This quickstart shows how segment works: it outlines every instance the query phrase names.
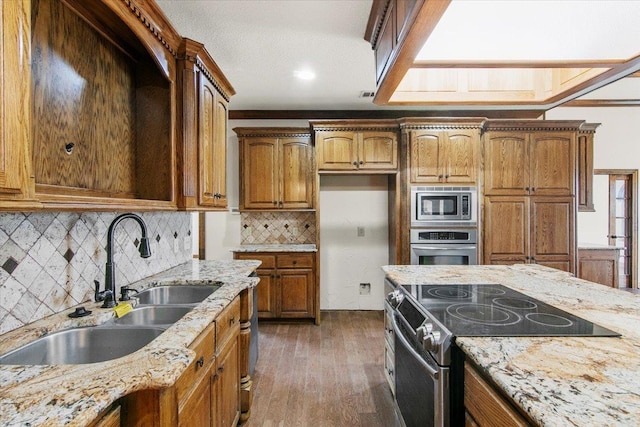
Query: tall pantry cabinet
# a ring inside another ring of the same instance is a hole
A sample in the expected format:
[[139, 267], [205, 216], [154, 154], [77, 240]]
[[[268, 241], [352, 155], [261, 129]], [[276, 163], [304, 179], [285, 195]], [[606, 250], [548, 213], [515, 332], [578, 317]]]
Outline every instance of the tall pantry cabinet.
[[536, 263], [574, 273], [576, 269], [576, 235], [575, 231], [576, 193], [576, 136], [582, 121], [491, 121], [487, 122], [484, 138], [484, 215], [483, 230], [484, 264]]

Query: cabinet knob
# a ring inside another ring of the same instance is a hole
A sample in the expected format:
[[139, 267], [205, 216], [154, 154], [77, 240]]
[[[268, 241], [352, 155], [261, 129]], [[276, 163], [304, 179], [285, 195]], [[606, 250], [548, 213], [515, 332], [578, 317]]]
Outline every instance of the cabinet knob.
[[362, 161], [359, 161], [359, 164], [362, 165], [364, 164], [364, 161], [360, 160]]
[[224, 365], [220, 366], [218, 369], [218, 373], [222, 373], [224, 370]]
[[276, 205], [278, 204], [278, 201], [273, 201], [273, 204]]
[[528, 193], [530, 191], [530, 187], [525, 187], [525, 189]]
[[537, 190], [535, 189], [537, 188], [533, 187], [532, 186], [531, 191], [535, 192]]
[[358, 163], [355, 161], [354, 160], [352, 164], [355, 166], [357, 166]]
[[447, 174], [446, 173], [445, 178], [449, 178], [450, 176], [451, 175]]
[[292, 263], [294, 265], [298, 264], [297, 263], [297, 260], [293, 260]]
[[204, 358], [202, 355], [197, 361], [196, 363], [197, 367], [201, 368], [202, 366], [203, 368], [204, 362]]
[[235, 318], [233, 317], [231, 317], [229, 321], [229, 325], [233, 325], [235, 322]]

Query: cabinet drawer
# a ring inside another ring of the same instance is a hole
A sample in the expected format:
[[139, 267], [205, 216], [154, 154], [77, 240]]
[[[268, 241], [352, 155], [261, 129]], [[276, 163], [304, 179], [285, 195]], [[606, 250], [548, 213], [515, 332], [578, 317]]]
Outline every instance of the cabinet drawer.
[[240, 318], [240, 298], [236, 297], [231, 304], [226, 307], [215, 320], [216, 336], [216, 353], [221, 349], [225, 342], [235, 330], [239, 328]]
[[182, 401], [189, 391], [198, 381], [199, 376], [207, 371], [213, 360], [214, 355], [215, 333], [215, 325], [212, 322], [196, 339], [196, 340], [188, 347], [197, 353], [194, 359], [176, 383], [176, 390], [178, 402], [182, 405]]
[[313, 267], [314, 263], [314, 253], [292, 253], [290, 254], [282, 254], [278, 255], [277, 260], [277, 268], [309, 268]]
[[263, 263], [258, 268], [265, 269], [271, 269], [275, 268], [276, 264], [276, 255], [271, 254], [255, 253], [235, 253], [235, 258], [242, 260], [258, 260]]

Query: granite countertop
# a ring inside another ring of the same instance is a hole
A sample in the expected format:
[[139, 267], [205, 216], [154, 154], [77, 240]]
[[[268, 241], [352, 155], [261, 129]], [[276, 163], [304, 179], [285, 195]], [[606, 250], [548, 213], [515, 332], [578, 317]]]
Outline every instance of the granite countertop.
[[567, 273], [533, 264], [510, 266], [383, 266], [388, 278], [398, 284], [481, 284], [498, 283], [529, 295], [578, 316], [620, 333], [621, 337], [460, 337], [455, 341], [469, 358], [487, 375], [491, 377], [507, 396], [541, 426], [588, 426], [637, 426], [640, 419], [640, 376], [637, 371], [640, 364], [640, 295], [625, 292], [576, 278]]
[[614, 245], [599, 244], [591, 243], [578, 243], [578, 246], [577, 244], [579, 250], [617, 250], [624, 249], [623, 247], [619, 247]]
[[[130, 284], [134, 288], [140, 290], [155, 286], [170, 285], [207, 284], [213, 282], [222, 282], [222, 287], [215, 292], [149, 344], [136, 352], [121, 358], [93, 364], [46, 366], [32, 366], [0, 365], [0, 426], [86, 426], [119, 398], [138, 390], [163, 388], [173, 385], [194, 358], [196, 354], [187, 347], [243, 289], [257, 285], [259, 278], [248, 276], [259, 266], [260, 261], [242, 261], [191, 261], [137, 282]], [[113, 309], [101, 309], [98, 303], [89, 302], [81, 305], [92, 311], [92, 315], [78, 319], [72, 319], [67, 316], [73, 308], [25, 326], [0, 336], [0, 354], [8, 352], [50, 332], [74, 327], [99, 325], [113, 318]]]
[[231, 251], [236, 252], [317, 252], [317, 246], [314, 244], [256, 244], [252, 245], [241, 245], [236, 247]]

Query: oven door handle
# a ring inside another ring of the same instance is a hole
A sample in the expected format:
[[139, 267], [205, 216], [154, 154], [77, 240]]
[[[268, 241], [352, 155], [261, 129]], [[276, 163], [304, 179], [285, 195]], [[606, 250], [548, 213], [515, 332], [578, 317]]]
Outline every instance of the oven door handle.
[[463, 250], [476, 250], [478, 246], [472, 245], [474, 246], [458, 246], [454, 248], [445, 247], [433, 246], [416, 246], [415, 244], [411, 246], [411, 249], [416, 250], [448, 250], [452, 251]]
[[395, 314], [390, 317], [392, 317], [392, 322], [395, 336], [399, 338], [402, 344], [410, 353], [421, 366], [429, 373], [431, 377], [438, 381], [439, 378], [439, 372], [424, 361], [421, 355], [413, 348], [409, 342], [404, 336], [401, 330], [399, 329], [396, 318]]

